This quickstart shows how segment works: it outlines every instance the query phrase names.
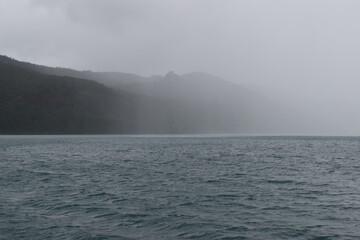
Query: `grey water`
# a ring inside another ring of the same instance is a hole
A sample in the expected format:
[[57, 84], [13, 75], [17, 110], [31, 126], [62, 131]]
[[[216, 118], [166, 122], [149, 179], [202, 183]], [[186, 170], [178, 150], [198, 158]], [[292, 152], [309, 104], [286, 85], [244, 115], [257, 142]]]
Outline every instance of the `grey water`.
[[360, 138], [340, 137], [298, 137], [224, 136], [218, 135], [200, 136], [110, 136], [0, 136], [0, 239], [360, 239]]

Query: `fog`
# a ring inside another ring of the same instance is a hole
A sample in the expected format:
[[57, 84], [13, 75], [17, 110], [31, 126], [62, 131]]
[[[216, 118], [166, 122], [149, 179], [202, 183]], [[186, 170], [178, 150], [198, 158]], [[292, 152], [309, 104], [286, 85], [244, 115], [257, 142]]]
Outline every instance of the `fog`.
[[195, 0], [109, 0], [105, 1], [89, 0], [22, 0], [14, 1], [0, 0], [0, 53], [22, 60], [45, 65], [67, 67], [83, 70], [128, 72], [144, 76], [163, 75], [172, 70], [181, 75], [193, 72], [204, 71], [245, 87], [274, 101], [290, 107], [314, 120], [314, 125], [306, 131], [300, 128], [298, 134], [360, 135], [360, 96], [359, 92], [360, 86], [360, 31], [358, 27], [360, 2], [356, 0], [299, 0], [295, 1], [283, 0]]

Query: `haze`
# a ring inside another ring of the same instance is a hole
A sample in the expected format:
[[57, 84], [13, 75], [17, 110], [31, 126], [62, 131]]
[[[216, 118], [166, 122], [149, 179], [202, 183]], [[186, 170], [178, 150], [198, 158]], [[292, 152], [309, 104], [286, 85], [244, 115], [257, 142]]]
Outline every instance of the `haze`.
[[356, 0], [271, 0], [151, 0], [102, 1], [92, 0], [22, 0], [14, 1], [0, 0], [0, 53], [22, 60], [52, 66], [68, 67], [83, 70], [131, 72], [145, 76], [162, 75], [171, 70], [181, 74], [197, 71], [204, 71], [242, 85], [269, 96], [285, 104], [293, 106], [333, 126], [324, 134], [359, 135], [360, 75], [360, 31], [358, 25], [360, 21], [360, 2]]

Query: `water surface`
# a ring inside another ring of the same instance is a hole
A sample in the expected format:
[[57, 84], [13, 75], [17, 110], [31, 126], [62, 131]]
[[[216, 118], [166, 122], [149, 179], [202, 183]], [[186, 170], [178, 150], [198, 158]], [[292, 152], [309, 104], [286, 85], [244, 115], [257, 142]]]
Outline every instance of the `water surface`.
[[195, 136], [115, 136], [0, 136], [0, 239], [360, 239], [360, 138], [294, 137]]

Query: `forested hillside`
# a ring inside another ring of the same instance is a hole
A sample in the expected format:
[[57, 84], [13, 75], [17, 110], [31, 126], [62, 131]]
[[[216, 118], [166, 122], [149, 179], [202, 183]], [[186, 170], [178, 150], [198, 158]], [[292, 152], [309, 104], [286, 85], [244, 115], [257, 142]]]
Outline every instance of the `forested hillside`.
[[65, 77], [54, 76], [40, 73], [9, 63], [0, 62], [0, 133], [126, 133], [133, 132], [136, 127], [136, 123], [132, 120], [136, 118], [136, 107], [138, 99], [128, 93], [120, 94], [94, 81]]
[[63, 68], [53, 68], [19, 61], [0, 55], [0, 133], [5, 134], [47, 133], [72, 134], [91, 134], [95, 133], [134, 134], [224, 133], [265, 134], [275, 134], [290, 133], [295, 129], [311, 129], [312, 120], [306, 116], [289, 107], [241, 86], [211, 75], [199, 72], [181, 75], [170, 72], [164, 76], [142, 77], [129, 73], [79, 71]]

